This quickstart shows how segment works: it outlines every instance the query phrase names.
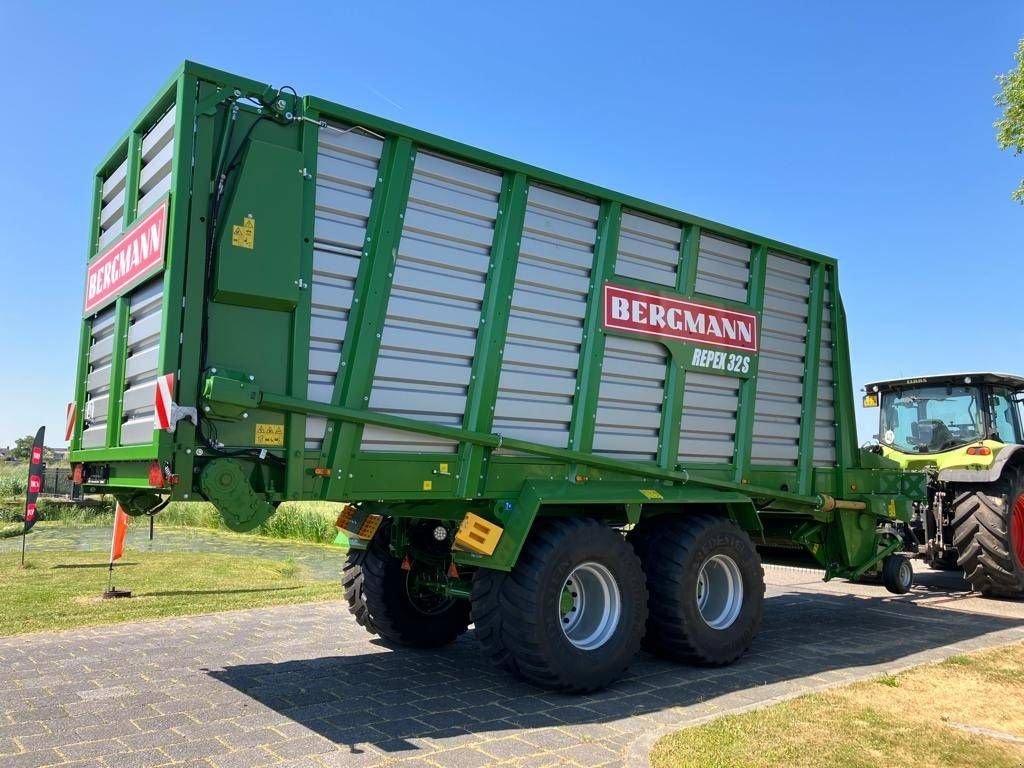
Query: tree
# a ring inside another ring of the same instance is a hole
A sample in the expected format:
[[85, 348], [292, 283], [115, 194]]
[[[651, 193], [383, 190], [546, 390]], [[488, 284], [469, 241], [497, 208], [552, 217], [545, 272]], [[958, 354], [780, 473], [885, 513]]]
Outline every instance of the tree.
[[[1015, 155], [1024, 154], [1024, 38], [1019, 41], [1014, 58], [1016, 65], [1015, 69], [997, 76], [1001, 91], [996, 95], [996, 104], [1004, 109], [1003, 117], [994, 124], [997, 131], [997, 139], [1002, 149], [1012, 149]], [[1013, 198], [1024, 205], [1024, 180], [1013, 193]]]
[[34, 435], [27, 435], [21, 438], [17, 438], [13, 447], [9, 454], [16, 459], [28, 460], [30, 458], [34, 442]]

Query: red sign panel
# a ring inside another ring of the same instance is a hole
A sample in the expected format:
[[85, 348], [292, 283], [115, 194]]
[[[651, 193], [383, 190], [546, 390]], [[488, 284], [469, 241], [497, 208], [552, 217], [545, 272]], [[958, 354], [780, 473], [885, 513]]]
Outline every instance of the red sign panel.
[[167, 224], [168, 201], [164, 200], [152, 211], [125, 233], [103, 253], [91, 261], [88, 266], [83, 314], [89, 315], [108, 304], [119, 295], [145, 278], [160, 271], [164, 266]]
[[708, 345], [756, 353], [758, 349], [758, 318], [756, 314], [725, 309], [710, 305], [666, 297], [651, 293], [605, 284], [603, 328], [665, 338], [687, 343]]

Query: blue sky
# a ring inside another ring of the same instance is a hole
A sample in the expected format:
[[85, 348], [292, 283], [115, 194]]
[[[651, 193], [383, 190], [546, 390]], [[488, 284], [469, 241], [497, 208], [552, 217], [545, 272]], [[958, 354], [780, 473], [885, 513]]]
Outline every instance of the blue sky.
[[[836, 256], [849, 318], [855, 381], [956, 369], [995, 369], [1023, 374], [1024, 208], [1009, 199], [1024, 162], [998, 150], [993, 137], [995, 74], [1010, 68], [1017, 39], [1024, 36], [1024, 4], [1017, 2], [860, 2], [840, 11], [812, 2], [635, 3], [453, 3], [104, 3], [97, 12], [73, 5], [0, 1], [0, 61], [6, 84], [0, 136], [0, 446], [46, 423], [52, 444], [62, 443], [64, 404], [71, 399], [93, 169], [184, 57], [321, 96], [622, 191]], [[875, 411], [860, 414], [861, 438], [871, 436]]]

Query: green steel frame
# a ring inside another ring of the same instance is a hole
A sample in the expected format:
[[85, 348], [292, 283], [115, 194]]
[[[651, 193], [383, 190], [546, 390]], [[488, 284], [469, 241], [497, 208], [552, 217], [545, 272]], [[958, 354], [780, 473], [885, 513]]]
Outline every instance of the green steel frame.
[[[137, 217], [140, 138], [173, 102], [177, 114], [164, 296], [185, 299], [165, 302], [159, 370], [177, 372], [179, 405], [213, 408], [228, 446], [252, 449], [251, 424], [284, 423], [284, 444], [268, 450], [282, 461], [282, 470], [245, 459], [261, 474], [267, 500], [313, 499], [385, 502], [395, 514], [459, 520], [470, 507], [521, 531], [541, 508], [603, 503], [627, 521], [681, 504], [719, 504], [751, 532], [805, 544], [835, 573], [849, 573], [875, 558], [874, 526], [879, 518], [909, 518], [912, 502], [923, 497], [923, 482], [857, 450], [845, 315], [833, 258], [550, 172], [315, 97], [300, 98], [263, 84], [187, 61], [97, 169], [88, 258], [97, 255], [102, 180], [128, 156], [124, 223], [128, 227]], [[750, 460], [757, 367], [741, 378], [735, 447], [731, 464], [679, 464], [678, 448], [686, 365], [683, 346], [670, 344], [657, 464], [636, 464], [593, 455], [594, 423], [606, 333], [601, 326], [599, 291], [614, 270], [623, 209], [667, 219], [683, 228], [675, 290], [616, 276], [616, 283], [667, 295], [696, 295], [697, 256], [702, 231], [734, 239], [752, 247], [747, 302], [711, 301], [728, 308], [761, 313], [769, 251], [806, 259], [812, 268], [803, 401], [809, 404], [801, 423], [797, 466], [761, 466]], [[304, 181], [298, 282], [311, 285], [318, 125], [321, 119], [356, 126], [385, 138], [333, 400], [326, 404], [306, 400], [311, 297], [306, 289], [288, 314], [271, 307], [210, 308], [210, 352], [208, 363], [221, 371], [200, 371], [208, 207], [220, 161], [239, 135], [297, 151]], [[462, 430], [374, 413], [367, 408], [415, 157], [419, 149], [437, 152], [503, 173], [491, 258]], [[492, 414], [530, 182], [548, 185], [599, 202], [600, 214], [569, 441], [565, 449], [540, 446], [492, 434]], [[123, 373], [128, 300], [118, 298], [114, 371], [106, 447], [83, 450], [81, 406], [72, 444], [71, 461], [107, 464], [112, 490], [147, 488], [150, 461], [166, 464], [181, 481], [170, 488], [172, 499], [189, 500], [200, 492], [198, 472], [211, 458], [191, 422], [182, 421], [174, 434], [155, 432], [152, 443], [136, 446], [119, 445]], [[826, 283], [830, 291], [837, 461], [833, 467], [814, 467], [813, 456], [816, 394]], [[358, 449], [365, 424], [399, 428], [451, 439], [460, 444], [456, 454], [366, 454]], [[82, 325], [75, 400], [82, 406], [88, 372], [88, 317]], [[320, 451], [305, 450], [306, 417], [327, 417], [329, 427]], [[288, 357], [283, 376], [279, 359], [249, 365], [266, 339], [279, 340]], [[491, 565], [510, 568], [519, 549], [512, 534]], [[292, 119], [267, 120], [268, 97]], [[233, 322], [243, 322], [256, 343], [227, 331]], [[833, 508], [831, 496], [852, 501], [851, 509]], [[494, 455], [499, 444], [526, 456]], [[510, 514], [534, 505], [530, 514]]]

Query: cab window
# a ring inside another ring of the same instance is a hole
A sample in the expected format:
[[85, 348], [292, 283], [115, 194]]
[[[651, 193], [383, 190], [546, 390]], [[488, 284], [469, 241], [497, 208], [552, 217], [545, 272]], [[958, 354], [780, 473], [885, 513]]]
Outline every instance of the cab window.
[[989, 399], [992, 429], [992, 438], [1005, 443], [1022, 443], [1017, 408], [1010, 392], [1006, 390], [994, 390]]

